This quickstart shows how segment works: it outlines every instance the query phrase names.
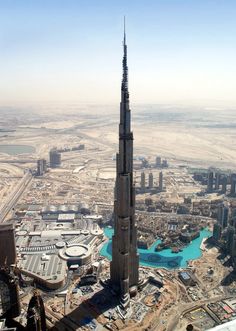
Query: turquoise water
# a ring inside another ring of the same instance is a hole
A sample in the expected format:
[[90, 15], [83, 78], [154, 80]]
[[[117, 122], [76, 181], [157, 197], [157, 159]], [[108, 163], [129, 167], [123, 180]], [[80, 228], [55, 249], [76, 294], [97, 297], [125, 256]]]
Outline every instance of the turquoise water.
[[0, 145], [0, 153], [5, 153], [11, 155], [15, 155], [28, 153], [30, 154], [35, 153], [35, 148], [33, 146], [25, 145]]
[[[170, 249], [166, 249], [159, 252], [155, 252], [155, 248], [157, 244], [161, 242], [160, 240], [155, 241], [152, 246], [148, 249], [138, 249], [140, 257], [140, 261], [141, 265], [152, 267], [158, 267], [171, 269], [176, 268], [187, 267], [187, 261], [199, 258], [202, 254], [200, 247], [203, 238], [211, 236], [212, 234], [209, 230], [205, 229], [201, 231], [200, 236], [192, 241], [187, 247], [183, 248], [183, 251], [178, 253], [172, 253]], [[101, 255], [106, 257], [111, 260], [112, 250], [111, 239], [114, 232], [112, 228], [108, 228], [103, 229], [105, 234], [110, 240], [106, 242], [100, 251]]]

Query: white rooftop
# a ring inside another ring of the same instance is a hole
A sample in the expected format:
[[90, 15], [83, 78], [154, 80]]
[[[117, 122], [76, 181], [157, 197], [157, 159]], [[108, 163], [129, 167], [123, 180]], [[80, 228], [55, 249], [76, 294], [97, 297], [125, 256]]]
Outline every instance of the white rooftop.
[[209, 331], [235, 331], [236, 329], [236, 320], [234, 320], [229, 322], [228, 322], [217, 326], [213, 328], [206, 330]]
[[75, 218], [75, 213], [71, 213], [73, 214], [59, 214], [58, 217], [58, 221], [67, 221], [74, 220]]

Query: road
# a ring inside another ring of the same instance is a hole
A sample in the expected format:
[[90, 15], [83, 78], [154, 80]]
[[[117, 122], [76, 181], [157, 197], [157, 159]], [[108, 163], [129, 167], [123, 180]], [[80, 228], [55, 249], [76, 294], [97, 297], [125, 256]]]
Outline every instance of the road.
[[0, 208], [0, 223], [3, 223], [5, 220], [10, 211], [12, 210], [24, 192], [28, 185], [31, 181], [32, 179], [32, 175], [31, 173], [27, 171], [19, 182], [16, 186], [14, 191], [12, 191], [10, 195], [7, 198], [4, 203]]

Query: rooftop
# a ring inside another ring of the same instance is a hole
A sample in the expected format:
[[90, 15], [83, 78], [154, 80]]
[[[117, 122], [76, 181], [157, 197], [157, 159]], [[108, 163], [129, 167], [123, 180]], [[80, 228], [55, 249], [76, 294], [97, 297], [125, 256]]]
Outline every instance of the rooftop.
[[207, 330], [209, 331], [235, 331], [236, 329], [236, 320], [235, 320], [222, 324], [210, 329]]
[[47, 255], [48, 259], [45, 259], [45, 254], [37, 254], [32, 255], [24, 255], [23, 259], [20, 260], [19, 265], [20, 269], [28, 275], [34, 277], [40, 278], [51, 283], [58, 282], [64, 279], [66, 274], [66, 262], [58, 257], [57, 255]]

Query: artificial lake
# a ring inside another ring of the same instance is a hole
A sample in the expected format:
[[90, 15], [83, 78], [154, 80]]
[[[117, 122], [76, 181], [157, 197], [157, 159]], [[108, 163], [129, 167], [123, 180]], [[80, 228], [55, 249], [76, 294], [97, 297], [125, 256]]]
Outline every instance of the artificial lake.
[[[172, 253], [170, 249], [165, 249], [160, 252], [155, 252], [155, 247], [161, 242], [159, 239], [155, 241], [149, 249], [138, 249], [140, 257], [140, 264], [144, 266], [153, 267], [165, 268], [169, 269], [180, 268], [184, 268], [188, 266], [188, 261], [200, 258], [202, 254], [201, 248], [200, 248], [203, 238], [209, 238], [212, 234], [209, 230], [205, 229], [200, 232], [200, 236], [194, 240], [189, 244], [180, 252], [176, 253]], [[112, 251], [112, 246], [111, 239], [114, 232], [113, 228], [106, 227], [104, 230], [105, 235], [109, 239], [103, 246], [100, 251], [101, 255], [106, 257], [111, 261]]]

